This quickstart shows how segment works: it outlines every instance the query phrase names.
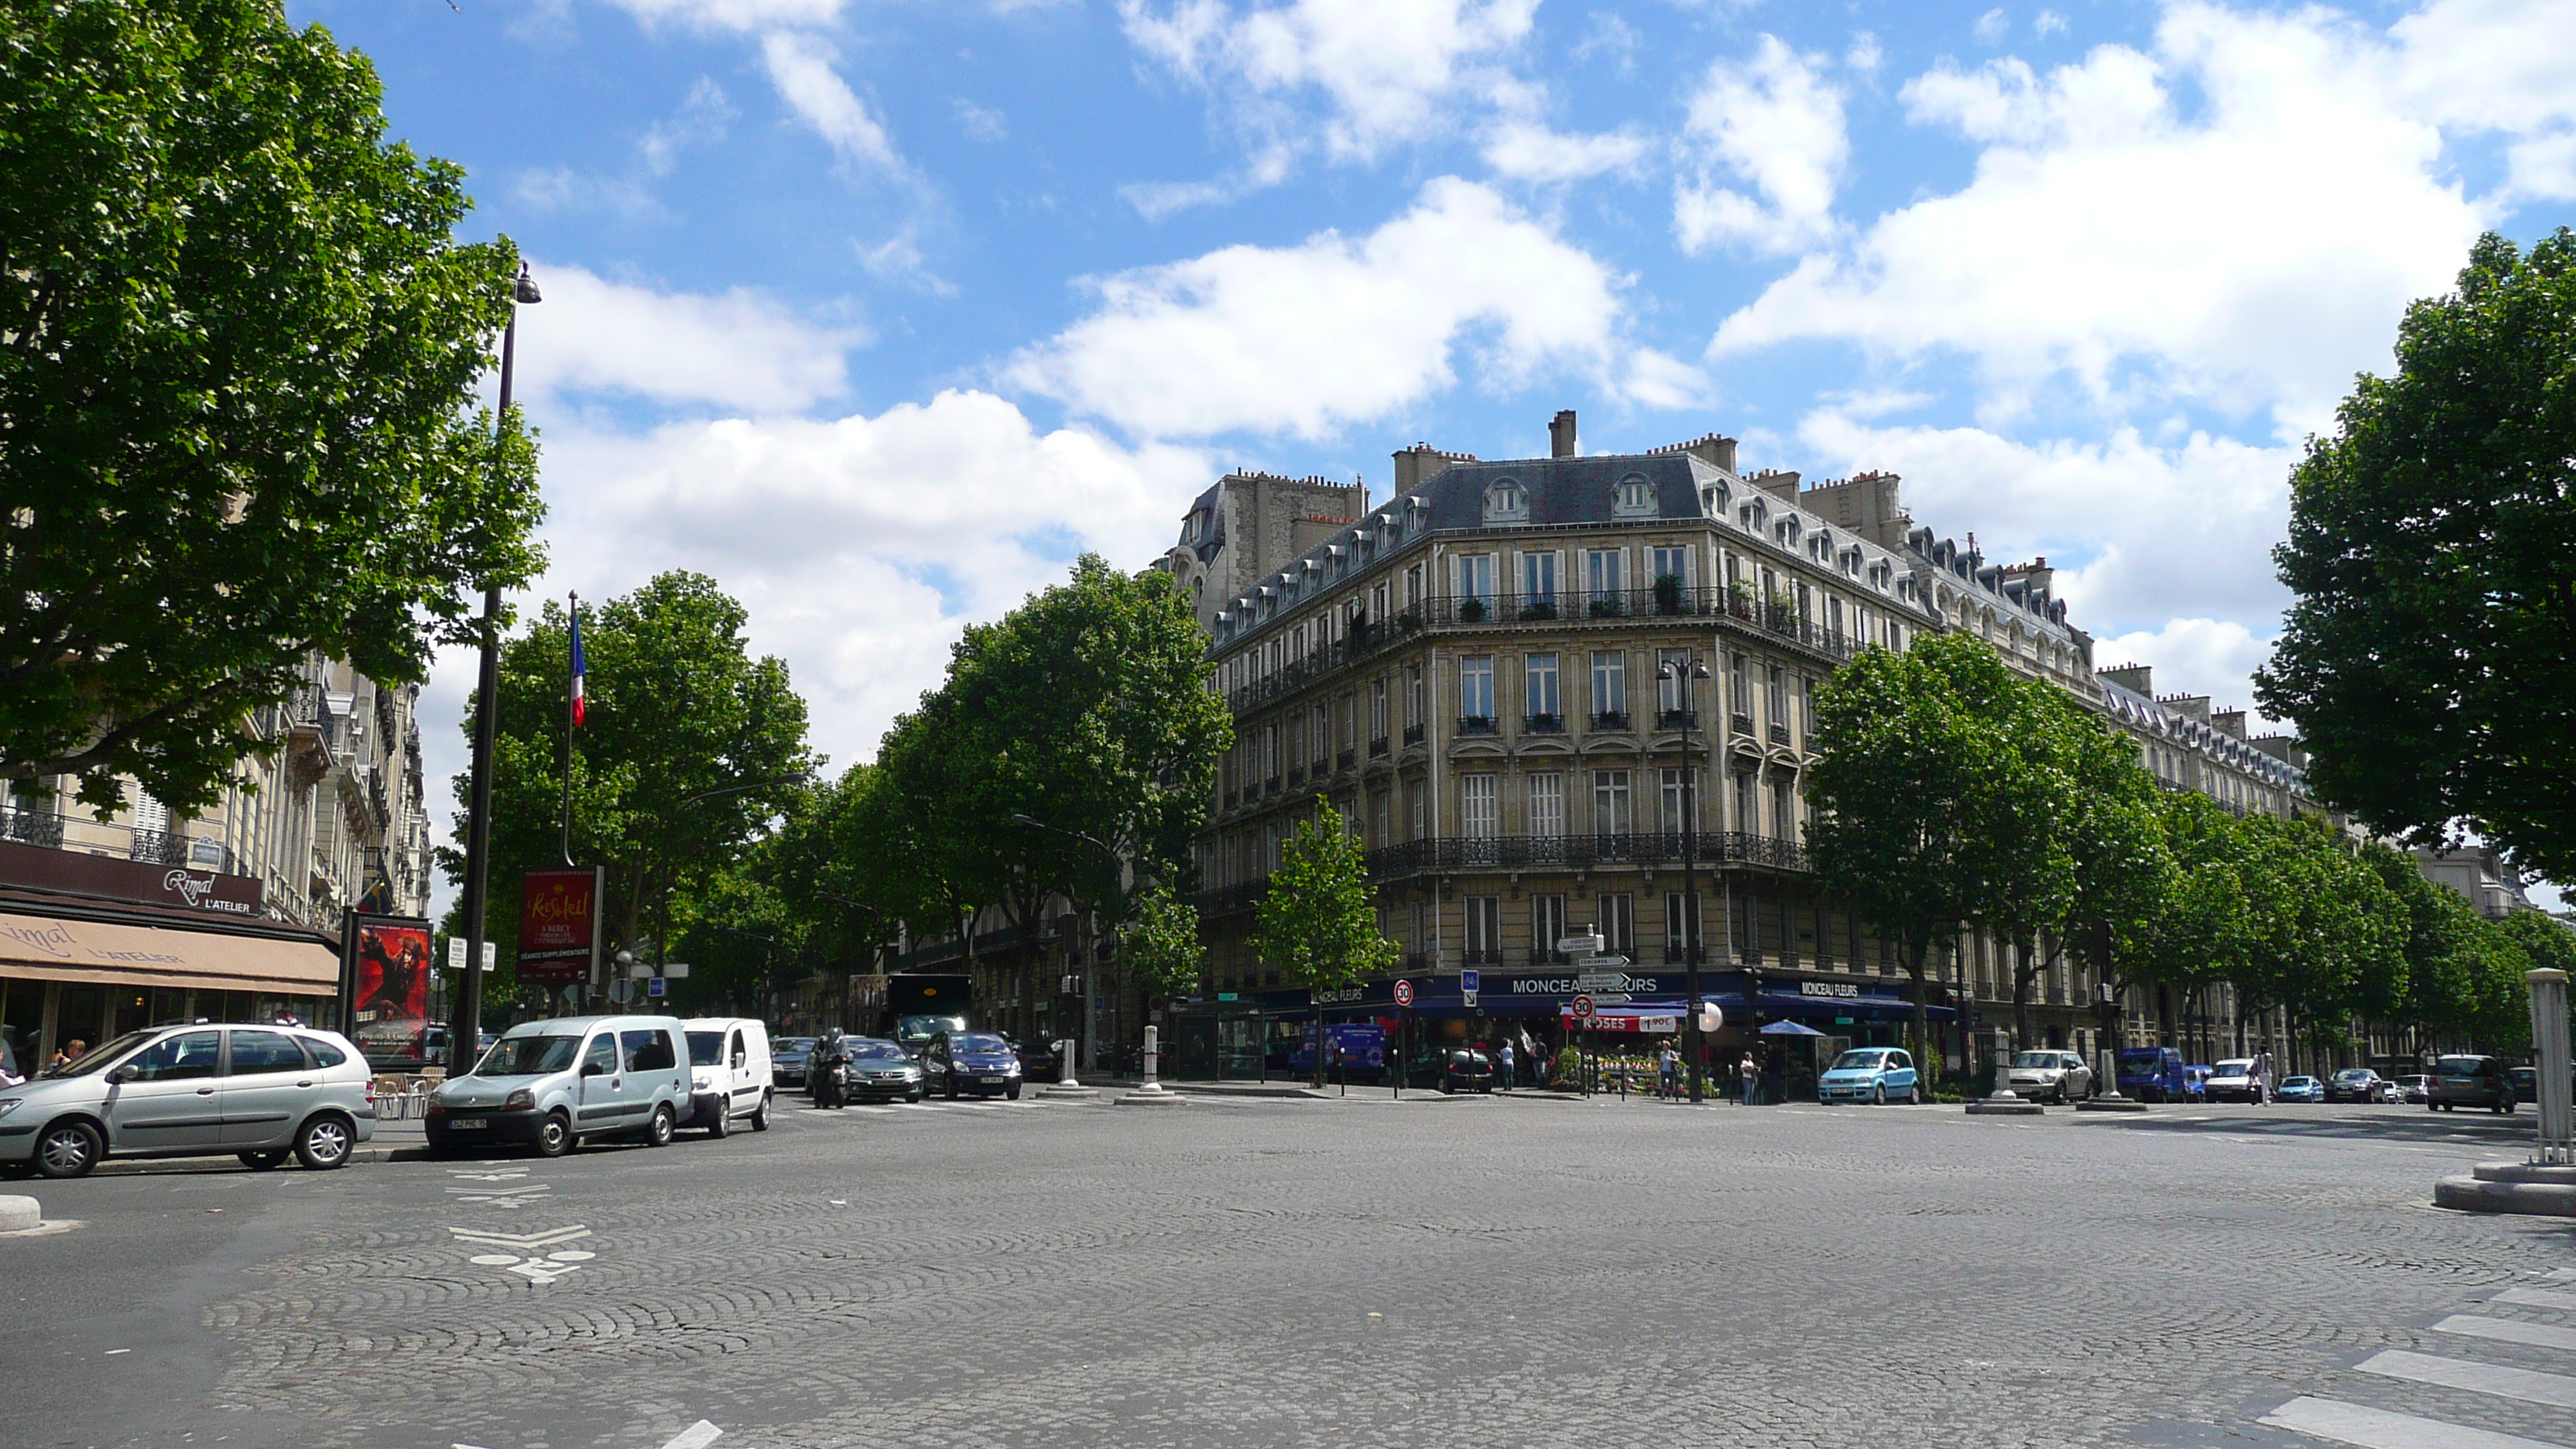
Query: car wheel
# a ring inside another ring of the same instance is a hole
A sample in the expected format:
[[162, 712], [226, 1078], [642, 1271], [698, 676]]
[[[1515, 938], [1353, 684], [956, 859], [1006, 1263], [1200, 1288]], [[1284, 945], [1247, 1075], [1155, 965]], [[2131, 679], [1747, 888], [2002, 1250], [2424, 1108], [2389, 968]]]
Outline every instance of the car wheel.
[[246, 1167], [256, 1172], [272, 1171], [281, 1167], [290, 1154], [287, 1149], [265, 1149], [239, 1153], [238, 1157]]
[[1885, 1087], [1882, 1082], [1873, 1086], [1873, 1105], [1882, 1107], [1887, 1104], [1887, 1097]]
[[770, 1129], [770, 1095], [765, 1093], [750, 1119], [754, 1132], [764, 1132]]
[[645, 1141], [648, 1146], [657, 1148], [668, 1145], [674, 1138], [676, 1127], [676, 1118], [669, 1105], [656, 1105], [648, 1125]]
[[559, 1158], [571, 1151], [577, 1142], [569, 1121], [561, 1111], [548, 1113], [538, 1130], [534, 1144], [539, 1155], [548, 1158]]
[[308, 1170], [334, 1170], [347, 1164], [355, 1142], [354, 1128], [346, 1118], [326, 1113], [309, 1120], [298, 1133], [294, 1145], [294, 1154]]
[[1007, 1088], [1006, 1095], [1009, 1100], [1018, 1101], [1021, 1096], [1021, 1085], [1014, 1083]]
[[731, 1118], [730, 1099], [718, 1104], [708, 1130], [708, 1135], [712, 1138], [720, 1139], [728, 1135], [731, 1129]]
[[48, 1179], [65, 1179], [86, 1176], [104, 1156], [104, 1143], [98, 1129], [86, 1122], [70, 1121], [47, 1128], [36, 1145], [34, 1160], [38, 1172]]

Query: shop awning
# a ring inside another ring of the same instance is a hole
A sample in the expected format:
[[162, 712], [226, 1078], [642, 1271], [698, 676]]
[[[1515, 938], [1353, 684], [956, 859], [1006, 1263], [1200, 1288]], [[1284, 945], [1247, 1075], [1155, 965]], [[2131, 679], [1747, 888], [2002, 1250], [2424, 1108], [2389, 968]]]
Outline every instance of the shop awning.
[[0, 974], [16, 978], [105, 985], [169, 987], [306, 996], [336, 996], [340, 979], [337, 955], [321, 942], [0, 913]]

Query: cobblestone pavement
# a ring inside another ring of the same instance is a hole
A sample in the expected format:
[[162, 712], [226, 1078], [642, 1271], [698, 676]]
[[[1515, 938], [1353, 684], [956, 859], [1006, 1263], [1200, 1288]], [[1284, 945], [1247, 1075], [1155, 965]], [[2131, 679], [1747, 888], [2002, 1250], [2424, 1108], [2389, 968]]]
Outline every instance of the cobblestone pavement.
[[[1365, 1095], [1336, 1100], [1210, 1099], [1158, 1112], [1054, 1101], [784, 1112], [775, 1131], [542, 1159], [364, 1164], [333, 1174], [182, 1168], [28, 1188], [79, 1230], [0, 1243], [0, 1298], [18, 1332], [0, 1341], [0, 1418], [20, 1445], [354, 1445], [374, 1449], [820, 1449], [824, 1446], [1424, 1445], [1428, 1446], [2317, 1444], [2320, 1429], [2378, 1449], [2470, 1449], [2469, 1429], [2576, 1446], [2576, 1409], [2551, 1403], [2576, 1334], [2576, 1234], [2561, 1220], [2466, 1217], [2428, 1207], [2435, 1178], [2516, 1150], [2530, 1126], [2384, 1106], [2171, 1109], [2140, 1117], [1968, 1118], [1956, 1108], [1763, 1108]], [[2360, 1410], [2413, 1416], [2454, 1436], [2409, 1441]]]

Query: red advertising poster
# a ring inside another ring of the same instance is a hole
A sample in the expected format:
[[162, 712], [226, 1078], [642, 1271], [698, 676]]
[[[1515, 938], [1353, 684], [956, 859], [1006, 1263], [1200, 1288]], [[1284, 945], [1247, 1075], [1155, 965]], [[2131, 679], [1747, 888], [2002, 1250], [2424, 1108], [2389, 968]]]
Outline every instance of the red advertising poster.
[[596, 868], [530, 870], [525, 875], [517, 963], [517, 978], [525, 984], [563, 985], [589, 980], [598, 936], [599, 873]]
[[426, 1022], [431, 975], [430, 924], [424, 920], [359, 916], [355, 918], [355, 974], [352, 1018], [362, 1036], [418, 1031]]

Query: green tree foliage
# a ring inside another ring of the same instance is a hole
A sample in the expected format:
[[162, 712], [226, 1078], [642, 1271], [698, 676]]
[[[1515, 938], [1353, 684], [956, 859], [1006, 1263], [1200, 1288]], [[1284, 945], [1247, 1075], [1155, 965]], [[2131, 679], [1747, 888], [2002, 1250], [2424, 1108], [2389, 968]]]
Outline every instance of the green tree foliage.
[[2320, 1042], [2341, 1040], [2346, 1021], [2392, 1019], [2405, 996], [2407, 916], [2402, 900], [2385, 886], [2376, 870], [2319, 821], [2258, 816], [2243, 821], [2244, 861], [2240, 877], [2247, 895], [2247, 959], [2235, 980], [2240, 1017], [2274, 1006], [2288, 1008], [2296, 1022]]
[[121, 804], [123, 774], [179, 810], [210, 805], [247, 753], [246, 714], [286, 697], [308, 651], [322, 650], [385, 682], [422, 679], [434, 643], [459, 636], [484, 583], [521, 584], [535, 565], [529, 534], [540, 517], [533, 444], [513, 416], [500, 443], [474, 392], [507, 314], [516, 257], [509, 244], [459, 245], [451, 236], [467, 210], [460, 168], [387, 143], [376, 74], [317, 27], [292, 30], [275, 0], [8, 0], [0, 12], [0, 511], [0, 778], [21, 785], [70, 774], [82, 801], [104, 812]]
[[[1361, 981], [1374, 972], [1390, 969], [1401, 959], [1400, 947], [1380, 930], [1359, 840], [1344, 829], [1339, 815], [1319, 796], [1313, 816], [1297, 821], [1292, 834], [1281, 842], [1279, 863], [1258, 906], [1251, 943], [1260, 960], [1280, 967], [1288, 982], [1317, 994], [1318, 1044], [1322, 1043], [1320, 993]], [[1317, 1050], [1316, 1081], [1322, 1081], [1324, 1052]]]
[[2124, 986], [2154, 982], [2187, 994], [2237, 979], [2250, 968], [2252, 923], [2247, 905], [2247, 847], [2239, 821], [2207, 797], [2193, 792], [2161, 792], [2155, 807], [2166, 867], [2128, 909], [2111, 914], [2114, 954]]
[[1122, 960], [1149, 997], [1173, 998], [1199, 989], [1205, 973], [1205, 953], [1199, 933], [1199, 916], [1195, 906], [1178, 896], [1167, 882], [1156, 881], [1137, 892], [1122, 941]]
[[[583, 610], [587, 721], [575, 734], [571, 851], [576, 863], [606, 865], [609, 949], [649, 936], [665, 943], [699, 919], [702, 892], [741, 866], [747, 853], [804, 794], [797, 778], [821, 762], [806, 748], [806, 711], [780, 659], [751, 656], [744, 637], [745, 611], [705, 576], [671, 571], [629, 595]], [[515, 925], [518, 872], [560, 862], [569, 653], [565, 608], [551, 600], [526, 632], [506, 642], [500, 658], [493, 825], [493, 923]], [[451, 878], [461, 877], [466, 823], [460, 812], [454, 831], [460, 848], [440, 853]], [[459, 775], [456, 791], [464, 799], [469, 781]]]
[[2297, 594], [2272, 662], [2257, 678], [2257, 696], [2268, 713], [2294, 721], [2314, 757], [2308, 776], [2319, 795], [2386, 835], [2426, 843], [2464, 826], [2479, 833], [2518, 865], [2560, 880], [2576, 872], [2576, 653], [2576, 235], [2563, 227], [2525, 254], [2492, 233], [2477, 244], [2453, 294], [2414, 303], [2400, 327], [2394, 377], [2360, 377], [2331, 437], [2314, 440], [2294, 475], [2290, 536], [2275, 554], [2283, 581]]

